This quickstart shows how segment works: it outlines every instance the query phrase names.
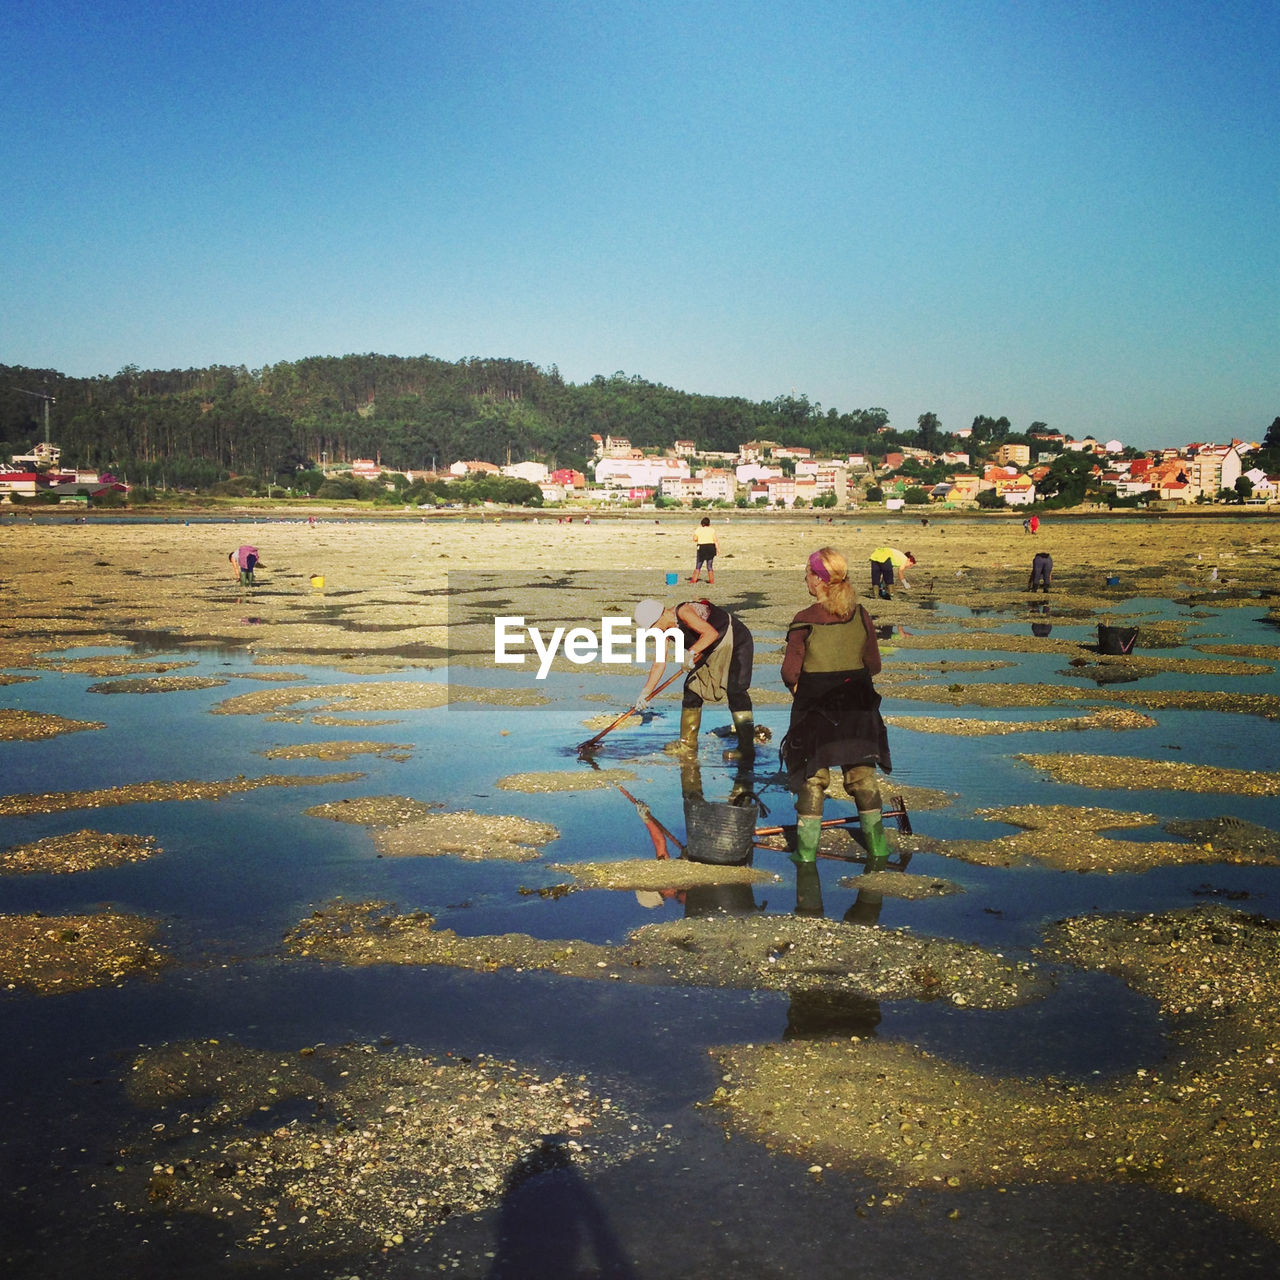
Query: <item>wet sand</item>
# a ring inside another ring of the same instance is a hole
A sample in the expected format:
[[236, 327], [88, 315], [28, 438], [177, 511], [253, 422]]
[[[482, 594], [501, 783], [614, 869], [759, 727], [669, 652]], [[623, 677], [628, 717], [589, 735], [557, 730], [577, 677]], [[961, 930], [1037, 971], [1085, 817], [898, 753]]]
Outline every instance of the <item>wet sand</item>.
[[[686, 582], [668, 591], [663, 575], [686, 567], [694, 517], [640, 517], [559, 525], [550, 517], [405, 518], [386, 522], [326, 522], [312, 526], [301, 520], [234, 527], [200, 524], [0, 525], [4, 569], [0, 582], [0, 665], [19, 668], [63, 648], [161, 632], [207, 645], [244, 644], [266, 662], [317, 661], [356, 674], [441, 666], [449, 657], [447, 574], [502, 573], [511, 587], [576, 571], [634, 573], [644, 590], [672, 597], [694, 594]], [[1026, 534], [1017, 515], [980, 519], [933, 515], [927, 528], [914, 518], [850, 511], [826, 526], [805, 517], [713, 516], [721, 546], [715, 586], [696, 590], [739, 607], [755, 629], [780, 631], [807, 600], [801, 567], [812, 549], [829, 544], [847, 554], [854, 584], [865, 594], [869, 549], [886, 541], [917, 554], [910, 590], [868, 603], [878, 621], [927, 621], [920, 607], [935, 601], [1018, 609], [1033, 599], [1024, 592], [1032, 554], [1046, 550], [1054, 556], [1053, 612], [1124, 619], [1127, 600], [1140, 593], [1192, 601], [1208, 610], [1257, 603], [1257, 590], [1275, 591], [1280, 575], [1280, 522], [1263, 516], [1120, 517], [1105, 523], [1073, 516], [1047, 517], [1038, 535]], [[240, 588], [225, 571], [228, 546], [248, 539], [260, 546], [266, 563], [254, 588]], [[794, 574], [794, 587], [786, 598], [750, 599], [763, 572]], [[946, 637], [921, 637], [922, 644], [967, 643], [951, 629]], [[512, 603], [535, 610], [546, 590]], [[1098, 542], [1105, 527], [1106, 564], [1100, 564]], [[326, 581], [322, 591], [309, 585], [317, 573]]]
[[[1273, 928], [1227, 911], [1096, 917], [1059, 925], [1035, 966], [968, 944], [790, 915], [647, 925], [616, 946], [507, 934], [466, 937], [381, 901], [319, 909], [282, 940], [291, 962], [508, 969], [629, 983], [783, 991], [825, 999], [942, 1001], [955, 1008], [1004, 1009], [1039, 997], [1054, 963], [1118, 971], [1176, 1018], [1187, 1058], [1163, 1080], [1119, 1081], [1086, 1090], [1051, 1082], [991, 1080], [902, 1044], [858, 1040], [734, 1046], [720, 1052], [725, 1080], [713, 1099], [727, 1128], [840, 1169], [880, 1178], [888, 1204], [910, 1188], [1138, 1178], [1205, 1201], [1278, 1238], [1280, 1206], [1266, 1154], [1280, 1118], [1274, 1089], [1276, 1000], [1258, 974], [1275, 970]], [[331, 668], [339, 682], [229, 696], [215, 712], [338, 725], [373, 723], [324, 713], [431, 710], [451, 696], [500, 703], [522, 718], [544, 700], [528, 687], [496, 690], [434, 682], [450, 658], [485, 666], [483, 608], [465, 632], [449, 630], [449, 571], [503, 573], [504, 607], [539, 614], [568, 572], [628, 571], [645, 592], [683, 599], [693, 587], [665, 588], [664, 573], [687, 567], [694, 516], [556, 523], [528, 518], [215, 526], [187, 524], [0, 526], [0, 666], [86, 670], [113, 679], [96, 692], [175, 692], [210, 684], [164, 674], [178, 665], [96, 659], [100, 668], [60, 666], [64, 649], [175, 637], [197, 646], [247, 648], [272, 680], [292, 667]], [[1055, 556], [1054, 618], [1128, 623], [1135, 594], [1176, 599], [1202, 621], [1227, 608], [1276, 609], [1280, 522], [1251, 515], [1096, 521], [1051, 516], [1033, 538], [1015, 516], [968, 520], [848, 513], [820, 526], [811, 517], [714, 519], [721, 547], [716, 586], [696, 589], [744, 614], [757, 635], [758, 700], [783, 703], [776, 662], [788, 619], [807, 603], [800, 566], [817, 545], [843, 549], [862, 589], [867, 550], [887, 540], [918, 555], [910, 590], [867, 602], [876, 620], [905, 628], [886, 648], [885, 684], [895, 695], [957, 706], [1042, 707], [1084, 700], [1280, 716], [1276, 696], [1097, 688], [1109, 663], [1085, 652], [1080, 685], [946, 685], [949, 672], [996, 669], [998, 662], [928, 663], [929, 648], [1054, 652], [1074, 662], [1082, 645], [985, 632], [1027, 608], [1026, 575], [1035, 550]], [[363, 1218], [340, 1187], [321, 1134], [281, 1128], [193, 1149], [186, 1167], [142, 1147], [134, 1199], [213, 1213], [232, 1209], [223, 1192], [248, 1186], [274, 1220], [285, 1200], [270, 1189], [282, 1166], [319, 1170], [288, 1202], [291, 1215], [335, 1195], [336, 1234], [390, 1247], [431, 1226], [428, 1205], [396, 1199]], [[997, 867], [1052, 866], [1104, 873], [1183, 861], [1275, 863], [1274, 833], [1214, 823], [1165, 825], [1176, 841], [1125, 841], [1107, 833], [1152, 821], [1142, 813], [1006, 808], [985, 813], [1022, 831], [990, 841], [931, 842], [957, 861]], [[109, 984], [160, 965], [146, 922], [102, 916], [6, 917], [10, 983], [49, 993], [67, 985]], [[375, 849], [386, 855], [539, 860], [556, 829], [384, 796], [314, 807], [314, 816], [369, 825]], [[0, 798], [0, 812], [30, 814], [359, 778], [348, 775], [198, 781]], [[1273, 676], [1278, 646], [1214, 649], [1216, 662], [1143, 658], [1145, 672]], [[1114, 777], [1115, 761], [1059, 754], [1021, 758], [1080, 784]], [[397, 1118], [353, 1158], [376, 1161], [422, 1143], [426, 1129]], [[228, 548], [256, 541], [267, 561], [255, 589], [241, 589], [225, 571]], [[1042, 723], [1045, 729], [1139, 728], [1145, 718], [1131, 711], [1092, 711]], [[95, 723], [9, 713], [2, 724], [10, 738], [98, 728]], [[456, 1131], [429, 1136], [430, 1150], [448, 1149], [459, 1125], [486, 1130], [465, 1077], [450, 1094]], [[365, 742], [264, 751], [274, 759], [336, 759], [405, 747]], [[1160, 768], [1151, 785], [1242, 787], [1239, 772]], [[909, 727], [960, 733], [1026, 731], [1030, 723], [933, 719]], [[416, 1099], [438, 1067], [416, 1057], [386, 1077]], [[195, 1049], [176, 1045], [143, 1056], [139, 1069], [175, 1075]], [[683, 879], [657, 882], [620, 863], [610, 884], [622, 891], [675, 890]], [[621, 603], [607, 580], [581, 597], [584, 623]], [[468, 1209], [494, 1203], [496, 1156], [464, 1196]], [[562, 790], [561, 774], [508, 776], [513, 791]], [[932, 605], [989, 607], [993, 614], [943, 625]], [[275, 1106], [278, 1068], [265, 1058], [249, 1073]], [[1179, 624], [1141, 622], [1150, 647], [1178, 642]], [[901, 873], [860, 876], [858, 889], [892, 897]], [[81, 942], [115, 921], [122, 932], [96, 957]], [[367, 1139], [377, 1124], [363, 1097], [349, 1116]], [[432, 678], [343, 684], [343, 676], [417, 673]], [[907, 797], [910, 809], [952, 803], [938, 793]], [[351, 1048], [333, 1052], [335, 1068], [364, 1063]], [[928, 844], [891, 832], [899, 854]], [[56, 858], [60, 850], [32, 846], [9, 853]], [[594, 885], [585, 866], [550, 867]], [[241, 1238], [255, 1245], [267, 1238], [257, 1222]], [[557, 1106], [594, 1107], [586, 1091]], [[554, 1105], [531, 1129], [558, 1123]], [[929, 877], [932, 894], [958, 887]], [[1250, 784], [1271, 795], [1270, 774]]]

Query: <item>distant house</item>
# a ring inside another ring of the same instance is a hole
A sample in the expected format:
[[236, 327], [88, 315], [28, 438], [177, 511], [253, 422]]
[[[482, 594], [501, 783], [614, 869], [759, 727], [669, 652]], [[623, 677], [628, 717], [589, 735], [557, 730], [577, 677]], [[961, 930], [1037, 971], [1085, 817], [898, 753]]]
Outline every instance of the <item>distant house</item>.
[[39, 477], [35, 471], [13, 471], [0, 471], [0, 501], [10, 501], [12, 495], [25, 496], [34, 495], [38, 487]]
[[[46, 442], [38, 442], [29, 454], [21, 455], [12, 455], [11, 461], [14, 467], [27, 470], [35, 471], [41, 468], [54, 469], [59, 466], [61, 451], [60, 446]], [[28, 464], [24, 469], [21, 464]]]
[[673, 444], [673, 451], [676, 457], [692, 457], [696, 452], [696, 443], [692, 440], [676, 440]]
[[701, 473], [701, 496], [704, 500], [715, 501], [733, 501], [736, 495], [736, 478], [732, 472], [718, 469], [708, 469]]
[[357, 458], [351, 464], [351, 470], [353, 477], [374, 481], [378, 480], [383, 472], [380, 462], [364, 458]]
[[659, 487], [665, 479], [687, 478], [691, 472], [687, 460], [655, 457], [621, 458], [604, 457], [595, 464], [595, 482], [607, 488]]
[[1160, 484], [1159, 495], [1162, 500], [1171, 500], [1189, 503], [1193, 501], [1193, 495], [1191, 487], [1186, 481], [1168, 480]]
[[534, 484], [540, 484], [548, 478], [548, 469], [545, 464], [534, 461], [524, 461], [519, 463], [508, 465], [501, 468], [502, 475], [527, 481]]
[[1274, 501], [1277, 497], [1278, 482], [1276, 478], [1268, 476], [1265, 472], [1258, 468], [1254, 468], [1245, 474], [1252, 483], [1253, 487], [1251, 496], [1258, 500]]
[[996, 461], [1002, 465], [1009, 465], [1024, 467], [1030, 465], [1030, 447], [1024, 444], [1010, 443], [1001, 445], [996, 452]]
[[796, 484], [795, 479], [784, 477], [766, 480], [766, 489], [769, 505], [774, 506], [793, 506], [796, 498]]
[[563, 468], [551, 472], [549, 479], [552, 483], [569, 489], [585, 489], [587, 485], [586, 477], [579, 471]]
[[975, 474], [958, 474], [952, 478], [951, 487], [945, 495], [944, 501], [949, 506], [969, 505], [976, 503], [977, 494], [984, 486], [979, 476]]
[[783, 473], [781, 469], [760, 463], [746, 463], [738, 465], [735, 469], [735, 476], [738, 484], [750, 484], [774, 478], [780, 478]]
[[1016, 480], [1005, 483], [1000, 489], [1001, 496], [1006, 504], [1012, 506], [1032, 504], [1035, 500], [1036, 492], [1034, 484], [1028, 480]]
[[679, 501], [690, 500], [695, 497], [701, 497], [702, 481], [689, 475], [673, 472], [660, 478], [657, 486], [660, 496]]

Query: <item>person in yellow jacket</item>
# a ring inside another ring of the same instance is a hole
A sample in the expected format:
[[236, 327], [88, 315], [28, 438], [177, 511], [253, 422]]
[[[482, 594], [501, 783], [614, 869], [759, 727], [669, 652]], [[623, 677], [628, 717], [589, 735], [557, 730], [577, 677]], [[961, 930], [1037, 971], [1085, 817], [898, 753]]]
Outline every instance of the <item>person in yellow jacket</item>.
[[718, 551], [718, 542], [709, 517], [704, 516], [694, 534], [694, 539], [697, 550], [695, 570], [689, 581], [694, 584], [698, 582], [704, 563], [707, 571], [709, 584], [714, 584], [714, 559]]
[[916, 564], [916, 558], [911, 552], [904, 552], [894, 547], [882, 546], [873, 550], [870, 556], [871, 578], [871, 585], [881, 599], [891, 599], [889, 588], [894, 584], [896, 571], [898, 579], [904, 589], [911, 590], [906, 575], [907, 568]]

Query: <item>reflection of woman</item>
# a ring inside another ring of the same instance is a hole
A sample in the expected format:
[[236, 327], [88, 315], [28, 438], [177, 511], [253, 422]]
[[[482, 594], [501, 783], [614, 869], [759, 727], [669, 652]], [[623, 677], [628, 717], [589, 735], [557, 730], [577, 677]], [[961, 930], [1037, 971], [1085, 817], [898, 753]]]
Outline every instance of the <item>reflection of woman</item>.
[[[726, 759], [752, 760], [755, 752], [753, 709], [748, 691], [752, 678], [754, 643], [750, 630], [726, 610], [706, 600], [690, 601], [671, 608], [652, 598], [639, 602], [633, 614], [636, 626], [664, 631], [677, 627], [683, 636], [685, 656], [691, 672], [684, 685], [680, 737], [674, 747], [683, 751], [696, 751], [703, 701], [727, 700], [738, 741], [737, 751], [725, 752]], [[655, 661], [634, 707], [644, 711], [665, 670], [665, 661]]]
[[887, 735], [872, 678], [882, 667], [874, 626], [866, 609], [855, 601], [844, 557], [829, 547], [811, 554], [806, 569], [806, 586], [817, 602], [796, 615], [789, 626], [781, 679], [794, 695], [789, 728], [781, 748], [791, 787], [797, 792], [797, 859], [808, 863], [816, 858], [824, 799], [832, 765], [841, 767], [846, 791], [854, 797], [868, 854], [867, 869], [883, 866], [890, 851], [883, 827], [876, 764], [887, 773], [892, 770]]

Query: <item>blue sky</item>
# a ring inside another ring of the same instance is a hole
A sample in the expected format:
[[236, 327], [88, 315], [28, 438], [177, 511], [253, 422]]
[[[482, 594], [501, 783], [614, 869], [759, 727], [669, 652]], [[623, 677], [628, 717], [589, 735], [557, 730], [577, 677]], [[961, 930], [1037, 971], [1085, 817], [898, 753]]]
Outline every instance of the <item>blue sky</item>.
[[85, 375], [220, 363], [249, 365], [346, 352], [525, 358], [578, 382], [620, 370], [685, 390], [766, 399], [796, 392], [830, 409], [884, 407], [901, 428], [932, 410], [952, 429], [981, 413], [1144, 445], [1263, 434], [1280, 407], [1280, 6], [1272, 0], [1022, 0], [938, 0], [934, 3], [471, 0], [132, 2], [106, 0], [8, 0], [0, 26], [3, 61], [0, 361]]

